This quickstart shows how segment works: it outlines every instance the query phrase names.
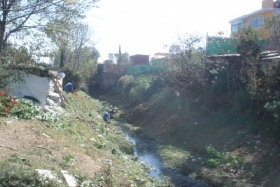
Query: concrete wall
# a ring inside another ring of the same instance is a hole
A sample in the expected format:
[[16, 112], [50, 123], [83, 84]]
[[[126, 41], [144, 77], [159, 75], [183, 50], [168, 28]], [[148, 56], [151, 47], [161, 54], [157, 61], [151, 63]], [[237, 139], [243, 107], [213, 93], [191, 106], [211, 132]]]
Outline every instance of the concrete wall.
[[117, 82], [118, 79], [125, 74], [125, 69], [127, 66], [128, 65], [114, 64], [98, 64], [98, 69], [100, 69], [97, 73], [97, 82], [100, 88], [103, 89], [109, 89], [115, 86]]

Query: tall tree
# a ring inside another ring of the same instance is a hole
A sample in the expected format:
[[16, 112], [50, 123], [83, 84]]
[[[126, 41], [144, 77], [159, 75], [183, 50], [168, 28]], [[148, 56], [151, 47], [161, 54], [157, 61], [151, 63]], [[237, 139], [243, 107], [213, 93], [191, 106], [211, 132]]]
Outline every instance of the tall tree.
[[121, 55], [118, 53], [114, 53], [116, 54], [110, 53], [108, 55], [108, 59], [106, 60], [110, 60], [113, 62], [111, 63], [124, 64], [122, 63], [126, 64], [130, 63], [130, 57], [128, 53], [126, 51], [125, 53], [121, 53]]
[[61, 69], [64, 65], [64, 49], [61, 49], [61, 54], [60, 63], [60, 67]]
[[41, 32], [43, 28], [47, 25], [55, 25], [57, 26], [53, 26], [59, 33], [59, 29], [63, 29], [63, 25], [57, 25], [58, 23], [72, 23], [77, 20], [85, 16], [85, 11], [92, 7], [97, 0], [76, 0], [74, 1], [66, 0], [6, 0], [1, 0], [1, 5], [0, 12], [1, 10], [0, 21], [0, 51], [3, 51], [6, 47], [9, 39], [12, 35], [19, 34], [29, 34], [36, 31]]
[[122, 56], [121, 50], [121, 46], [119, 44], [119, 52], [117, 60], [117, 63], [119, 63], [123, 61]]
[[198, 49], [203, 45], [200, 37], [190, 36], [184, 39], [179, 39], [178, 43], [173, 45], [173, 55], [171, 55], [170, 60], [172, 65], [168, 69], [165, 73], [166, 78], [169, 82], [170, 86], [174, 87], [177, 91], [182, 92], [186, 92], [193, 91], [197, 93], [196, 97], [204, 94], [206, 81], [204, 76], [205, 72], [204, 64], [206, 56], [204, 51]]
[[244, 29], [237, 33], [237, 36], [236, 49], [239, 54], [242, 61], [241, 77], [248, 87], [247, 88], [251, 93], [254, 96], [260, 94], [259, 85], [261, 84], [261, 80], [259, 76], [261, 71], [260, 62], [259, 64], [260, 53], [262, 52], [263, 44], [262, 40], [259, 36], [257, 31], [250, 27], [246, 28], [244, 28]]

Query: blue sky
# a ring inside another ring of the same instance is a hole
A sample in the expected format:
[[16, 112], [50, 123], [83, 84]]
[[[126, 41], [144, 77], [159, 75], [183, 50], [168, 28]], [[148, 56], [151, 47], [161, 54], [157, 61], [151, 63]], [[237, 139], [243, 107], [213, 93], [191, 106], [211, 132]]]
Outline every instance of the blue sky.
[[118, 53], [118, 48], [120, 43], [122, 52], [126, 52], [131, 55], [140, 54], [144, 54], [152, 56], [157, 52], [164, 52], [163, 45], [171, 45], [178, 37], [182, 37], [186, 34], [190, 34], [198, 36], [215, 35], [220, 31], [224, 32], [227, 37], [230, 33], [230, 26], [229, 21], [235, 18], [252, 12], [261, 9], [262, 0], [101, 0], [96, 4], [99, 8], [94, 8], [88, 12], [86, 20], [94, 31], [93, 41], [96, 41], [96, 47], [99, 51], [101, 55], [98, 63], [102, 63], [108, 57], [108, 53]]

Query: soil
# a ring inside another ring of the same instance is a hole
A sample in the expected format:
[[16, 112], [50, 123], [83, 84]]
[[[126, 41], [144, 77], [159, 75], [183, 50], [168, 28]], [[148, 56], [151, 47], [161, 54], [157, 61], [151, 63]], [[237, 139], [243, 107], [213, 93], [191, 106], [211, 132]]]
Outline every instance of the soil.
[[[53, 129], [47, 127], [43, 124], [39, 122], [32, 121], [28, 121], [5, 118], [0, 118], [0, 160], [3, 164], [8, 159], [15, 157], [22, 160], [25, 164], [25, 165], [45, 167], [51, 169], [51, 166], [47, 166], [48, 162], [44, 163], [45, 161], [50, 159], [58, 164], [63, 163], [63, 155], [74, 155], [77, 159], [78, 164], [77, 165], [86, 175], [92, 176], [100, 167], [98, 166], [93, 158], [88, 156], [85, 152], [81, 152], [81, 150], [77, 150], [75, 146], [68, 146], [72, 143], [70, 139], [62, 139], [57, 135], [57, 131]], [[41, 156], [35, 153], [38, 152], [42, 152]], [[40, 162], [42, 163], [35, 163]]]

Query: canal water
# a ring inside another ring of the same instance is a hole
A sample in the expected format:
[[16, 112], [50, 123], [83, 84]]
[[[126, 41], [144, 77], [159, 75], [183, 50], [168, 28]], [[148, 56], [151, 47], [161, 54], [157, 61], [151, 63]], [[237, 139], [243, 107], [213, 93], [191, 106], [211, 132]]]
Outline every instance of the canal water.
[[149, 176], [159, 179], [161, 175], [168, 176], [170, 179], [172, 184], [177, 187], [210, 187], [200, 183], [189, 177], [181, 174], [178, 171], [166, 168], [164, 168], [162, 164], [162, 160], [159, 155], [156, 154], [153, 147], [153, 142], [149, 140], [145, 140], [138, 136], [133, 133], [130, 129], [130, 128], [125, 126], [121, 124], [118, 124], [119, 127], [121, 132], [125, 135], [126, 139], [130, 141], [134, 146], [134, 156], [147, 165], [153, 168], [153, 170], [149, 172]]

